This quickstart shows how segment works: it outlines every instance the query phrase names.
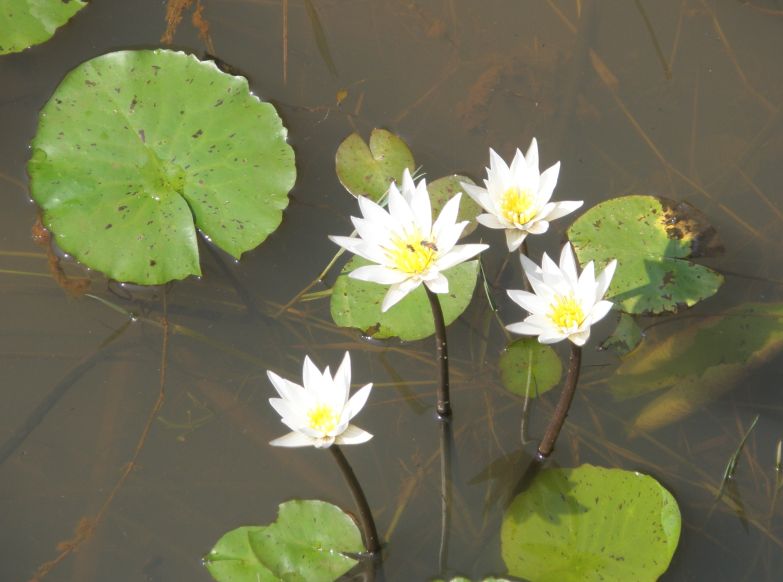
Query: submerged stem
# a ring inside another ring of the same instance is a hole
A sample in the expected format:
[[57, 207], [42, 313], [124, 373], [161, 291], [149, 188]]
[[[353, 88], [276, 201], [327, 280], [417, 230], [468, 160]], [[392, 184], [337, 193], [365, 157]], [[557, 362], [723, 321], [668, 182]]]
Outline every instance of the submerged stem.
[[439, 416], [446, 418], [450, 417], [452, 413], [450, 401], [449, 390], [448, 353], [447, 347], [446, 330], [442, 309], [437, 294], [433, 292], [424, 284], [425, 290], [430, 303], [434, 321], [436, 345], [436, 353], [439, 363], [440, 380], [437, 392], [437, 412]]
[[565, 384], [561, 393], [559, 401], [544, 435], [538, 447], [537, 458], [540, 462], [546, 460], [552, 452], [556, 441], [567, 416], [578, 382], [581, 364], [581, 347], [572, 344], [568, 371]]
[[448, 562], [448, 542], [450, 530], [451, 518], [451, 486], [452, 480], [451, 475], [452, 439], [451, 424], [450, 419], [444, 418], [439, 420], [440, 426], [441, 502], [441, 536], [439, 550], [439, 573], [445, 577], [446, 570]]
[[338, 465], [357, 505], [366, 548], [369, 553], [376, 554], [380, 551], [380, 544], [374, 520], [366, 498], [362, 489], [347, 459], [338, 445], [333, 444], [329, 449]]

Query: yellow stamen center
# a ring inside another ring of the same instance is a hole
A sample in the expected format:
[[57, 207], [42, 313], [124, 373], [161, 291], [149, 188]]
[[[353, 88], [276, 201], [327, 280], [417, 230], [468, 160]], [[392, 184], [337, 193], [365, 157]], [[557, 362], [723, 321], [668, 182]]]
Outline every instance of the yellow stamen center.
[[326, 434], [335, 429], [339, 421], [339, 417], [331, 406], [324, 404], [319, 404], [308, 412], [308, 426], [313, 430]]
[[551, 310], [549, 314], [550, 319], [560, 328], [565, 329], [572, 329], [581, 325], [585, 318], [585, 315], [581, 307], [572, 294], [566, 296], [557, 296], [555, 300], [550, 306]]
[[521, 190], [516, 187], [511, 187], [505, 191], [501, 198], [500, 209], [502, 214], [505, 219], [514, 224], [522, 225], [528, 222], [535, 216], [534, 199], [532, 194], [526, 190]]
[[425, 272], [436, 258], [438, 250], [434, 242], [426, 239], [416, 231], [413, 235], [402, 238], [398, 238], [392, 241], [392, 248], [388, 250], [388, 255], [393, 266], [398, 270], [408, 274], [421, 274]]

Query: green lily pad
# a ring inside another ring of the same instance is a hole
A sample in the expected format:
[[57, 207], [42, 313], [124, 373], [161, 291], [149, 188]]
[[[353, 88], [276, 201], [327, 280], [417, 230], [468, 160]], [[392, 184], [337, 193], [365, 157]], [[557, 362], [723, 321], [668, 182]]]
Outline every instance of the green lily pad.
[[336, 173], [342, 185], [354, 196], [364, 196], [376, 202], [382, 198], [393, 181], [400, 185], [404, 169], [408, 168], [412, 174], [415, 169], [415, 162], [412, 154], [406, 143], [398, 136], [386, 130], [374, 129], [370, 135], [369, 145], [356, 133], [350, 135], [339, 146], [336, 155]]
[[633, 422], [631, 428], [632, 432], [653, 430], [684, 418], [737, 385], [741, 379], [783, 351], [783, 303], [751, 303], [734, 307], [721, 315], [695, 320], [682, 320], [682, 327], [673, 331], [668, 325], [656, 328], [665, 337], [660, 341], [654, 341], [656, 336], [646, 339], [640, 348], [627, 356], [609, 381], [609, 385], [616, 399], [625, 399], [668, 388], [665, 392], [645, 405]]
[[636, 348], [642, 340], [642, 331], [632, 316], [626, 313], [621, 313], [617, 324], [611, 336], [606, 339], [601, 345], [602, 349], [610, 349], [619, 355], [623, 355], [627, 354]]
[[[483, 578], [478, 582], [510, 582], [504, 578], [488, 577], [487, 578]], [[448, 582], [473, 582], [468, 578], [459, 576], [451, 578]], [[445, 582], [445, 579], [436, 579], [431, 582]]]
[[[371, 263], [359, 257], [354, 257], [346, 265], [334, 285], [331, 296], [331, 315], [337, 326], [357, 328], [366, 336], [378, 339], [396, 337], [406, 341], [418, 340], [434, 334], [434, 325], [430, 305], [425, 291], [421, 286], [412, 292], [385, 313], [381, 313], [381, 305], [389, 286], [349, 278], [348, 273], [359, 267]], [[449, 281], [449, 293], [439, 295], [446, 325], [452, 323], [469, 306], [477, 280], [479, 261], [467, 261], [443, 272]]]
[[204, 563], [214, 579], [220, 582], [260, 582], [290, 580], [305, 580], [315, 582], [331, 582], [347, 572], [358, 562], [343, 553], [359, 553], [364, 551], [360, 532], [352, 518], [336, 506], [319, 500], [295, 500], [280, 504], [277, 521], [267, 526], [252, 526], [240, 527], [225, 534], [204, 558]]
[[515, 498], [504, 516], [501, 533], [502, 555], [510, 574], [535, 582], [585, 582], [615, 580], [654, 581], [665, 572], [677, 547], [681, 526], [681, 517], [677, 503], [671, 494], [653, 478], [634, 472], [583, 465], [575, 469], [545, 469], [537, 476], [530, 487]]
[[613, 259], [618, 259], [618, 267], [606, 297], [618, 304], [621, 310], [630, 313], [656, 313], [677, 311], [683, 306], [690, 306], [716, 293], [723, 282], [722, 275], [704, 266], [698, 265], [686, 259], [714, 254], [722, 250], [715, 231], [695, 208], [685, 203], [676, 203], [660, 197], [633, 195], [608, 200], [590, 209], [577, 219], [567, 232], [581, 264], [594, 260], [600, 268]]
[[80, 10], [86, 6], [87, 2], [79, 0], [0, 0], [0, 55], [22, 51], [34, 45], [40, 44], [51, 38], [59, 27], [63, 25]]
[[469, 196], [462, 189], [461, 182], [474, 183], [470, 178], [456, 174], [440, 178], [432, 182], [427, 184], [427, 189], [430, 195], [433, 218], [438, 216], [440, 212], [447, 202], [458, 192], [463, 192], [460, 202], [460, 206], [457, 221], [469, 221], [462, 233], [460, 239], [472, 233], [477, 228], [478, 224], [475, 219], [482, 211], [481, 207]]
[[499, 362], [501, 382], [511, 392], [523, 396], [527, 393], [533, 398], [549, 390], [558, 384], [562, 375], [562, 363], [557, 354], [551, 346], [539, 343], [535, 338], [521, 338], [512, 342], [501, 355]]
[[286, 141], [286, 131], [273, 107], [250, 94], [246, 79], [225, 74], [214, 65], [178, 51], [118, 51], [85, 62], [67, 75], [41, 113], [29, 167], [31, 195], [43, 210], [44, 225], [53, 232], [57, 245], [83, 263], [116, 280], [152, 285], [200, 274], [196, 228], [200, 229], [212, 242], [236, 258], [259, 244], [278, 227], [296, 174], [293, 151]]

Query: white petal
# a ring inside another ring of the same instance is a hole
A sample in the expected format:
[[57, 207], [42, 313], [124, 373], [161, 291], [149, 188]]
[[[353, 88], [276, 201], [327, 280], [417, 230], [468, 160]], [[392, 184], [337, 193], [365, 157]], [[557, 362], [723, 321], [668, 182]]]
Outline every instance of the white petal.
[[273, 440], [268, 444], [273, 446], [286, 447], [293, 447], [314, 446], [314, 439], [299, 432], [294, 431], [278, 438]]
[[547, 232], [549, 227], [549, 222], [546, 220], [537, 220], [527, 224], [525, 230], [530, 234], [538, 235]]
[[573, 212], [582, 206], [584, 202], [582, 201], [561, 201], [552, 203], [554, 207], [546, 215], [541, 217], [551, 221], [567, 215]]
[[548, 303], [540, 297], [532, 293], [521, 290], [507, 290], [509, 297], [516, 303], [524, 309], [531, 313], [545, 313], [548, 309]]
[[562, 249], [559, 263], [559, 267], [561, 271], [572, 285], [575, 289], [578, 283], [578, 277], [575, 260], [570, 243], [566, 243]]
[[425, 285], [434, 293], [439, 294], [443, 294], [448, 293], [449, 289], [449, 285], [448, 280], [442, 273], [437, 273], [437, 275], [425, 281]]
[[596, 282], [594, 272], [594, 262], [590, 261], [584, 268], [578, 279], [578, 285], [580, 290], [592, 305], [595, 301]]
[[418, 187], [411, 192], [410, 201], [410, 205], [419, 228], [422, 233], [430, 232], [432, 225], [432, 215], [430, 197], [426, 189], [426, 184], [424, 180], [421, 180]]
[[372, 382], [364, 386], [360, 389], [350, 398], [346, 404], [341, 417], [341, 421], [346, 422], [351, 420], [364, 407], [372, 389]]
[[590, 325], [594, 324], [599, 321], [607, 315], [613, 306], [613, 303], [609, 301], [600, 301], [592, 308], [590, 315]]
[[559, 342], [567, 338], [568, 336], [555, 332], [550, 332], [546, 333], [542, 333], [538, 338], [539, 343], [546, 344], [551, 344]]
[[500, 155], [491, 148], [490, 149], [490, 167], [488, 170], [488, 175], [491, 171], [492, 173], [503, 172], [508, 173], [509, 169], [505, 162]]
[[408, 202], [398, 190], [394, 187], [389, 189], [389, 209], [391, 216], [397, 223], [406, 227], [410, 230], [415, 223], [414, 215]]
[[462, 221], [449, 228], [443, 228], [435, 241], [439, 254], [445, 254], [451, 251], [451, 250], [455, 245], [469, 221]]
[[482, 225], [492, 229], [506, 229], [511, 225], [506, 221], [501, 221], [497, 216], [493, 214], [485, 213], [486, 214], [481, 214], [476, 217], [477, 222]]
[[466, 244], [464, 245], [456, 245], [446, 255], [439, 257], [436, 261], [437, 268], [440, 270], [445, 270], [457, 265], [477, 255], [490, 247], [486, 244]]
[[571, 341], [577, 346], [582, 346], [586, 343], [589, 338], [590, 334], [590, 327], [584, 330], [570, 335], [568, 338]]
[[507, 247], [510, 253], [516, 250], [522, 245], [527, 233], [525, 231], [516, 229], [506, 229], [505, 232]]
[[560, 163], [559, 161], [552, 166], [542, 173], [541, 172], [538, 188], [538, 199], [544, 203], [549, 202], [557, 182], [560, 168]]
[[386, 226], [377, 222], [372, 222], [366, 219], [361, 218], [351, 217], [351, 220], [360, 238], [364, 241], [373, 245], [383, 246], [388, 244], [391, 232]]
[[461, 193], [458, 193], [445, 204], [432, 228], [432, 233], [435, 238], [439, 238], [441, 232], [451, 227], [455, 224], [459, 210], [459, 205], [461, 198]]
[[384, 285], [400, 283], [409, 277], [408, 274], [380, 265], [368, 265], [357, 268], [349, 273], [349, 277], [354, 279], [376, 283]]
[[532, 140], [527, 152], [525, 156], [525, 160], [529, 169], [534, 170], [538, 174], [539, 162], [539, 158], [537, 142], [534, 136]]
[[597, 279], [596, 300], [600, 299], [604, 296], [608, 289], [616, 269], [617, 264], [617, 260], [612, 260], [598, 277]]
[[506, 328], [510, 332], [523, 335], [538, 335], [545, 331], [537, 326], [531, 324], [526, 321], [522, 321], [524, 322], [520, 322], [507, 325]]
[[294, 406], [299, 407], [306, 406], [307, 400], [306, 390], [301, 386], [283, 378], [271, 371], [267, 371], [267, 375], [277, 392], [282, 398], [291, 402]]
[[303, 383], [306, 391], [313, 391], [319, 387], [323, 380], [323, 376], [321, 373], [309, 357], [310, 356], [305, 356], [303, 366]]
[[365, 430], [350, 424], [340, 435], [335, 438], [335, 443], [339, 445], [348, 445], [361, 444], [370, 440], [374, 436]]
[[347, 350], [343, 359], [334, 376], [334, 386], [339, 395], [340, 406], [343, 407], [347, 401], [350, 389], [351, 377], [351, 364], [350, 355]]
[[280, 398], [268, 398], [269, 402], [284, 422], [291, 425], [292, 429], [294, 430], [298, 429], [299, 425], [303, 424], [305, 408], [300, 408], [293, 405], [287, 400]]
[[342, 236], [329, 236], [330, 240], [341, 246], [347, 250], [368, 260], [377, 263], [381, 263], [385, 261], [385, 255], [378, 246], [369, 244], [362, 239]]
[[390, 287], [382, 303], [382, 312], [385, 312], [400, 301], [417, 286], [410, 288], [401, 284], [395, 284]]
[[461, 187], [472, 199], [486, 210], [492, 213], [494, 205], [491, 199], [489, 192], [485, 189], [475, 185], [462, 182]]
[[361, 195], [358, 199], [359, 206], [363, 216], [370, 223], [382, 224], [388, 226], [390, 225], [390, 215], [385, 209], [375, 202]]

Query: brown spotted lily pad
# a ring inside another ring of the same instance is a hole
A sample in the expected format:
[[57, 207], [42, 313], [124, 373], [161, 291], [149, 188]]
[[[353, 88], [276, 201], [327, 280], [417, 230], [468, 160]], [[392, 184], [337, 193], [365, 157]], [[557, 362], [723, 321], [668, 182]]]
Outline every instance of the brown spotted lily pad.
[[261, 243], [280, 224], [296, 174], [292, 149], [286, 142], [287, 133], [273, 106], [250, 94], [246, 79], [222, 73], [212, 62], [202, 62], [193, 56], [166, 50], [113, 52], [83, 63], [67, 75], [42, 111], [29, 165], [31, 195], [43, 210], [43, 221], [61, 248], [86, 265], [116, 280], [145, 284], [158, 284], [200, 273], [197, 239], [198, 228], [216, 245], [236, 258]]
[[697, 209], [686, 203], [678, 203], [659, 197], [644, 195], [631, 195], [606, 201], [588, 210], [569, 229], [568, 234], [581, 264], [595, 260], [599, 269], [613, 259], [617, 259], [618, 267], [607, 295], [623, 311], [633, 314], [671, 312], [688, 307], [714, 294], [724, 281], [722, 275], [689, 259], [714, 255], [722, 250], [715, 231]]

